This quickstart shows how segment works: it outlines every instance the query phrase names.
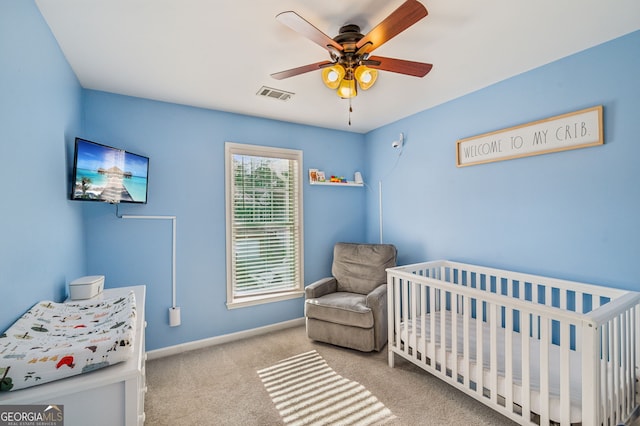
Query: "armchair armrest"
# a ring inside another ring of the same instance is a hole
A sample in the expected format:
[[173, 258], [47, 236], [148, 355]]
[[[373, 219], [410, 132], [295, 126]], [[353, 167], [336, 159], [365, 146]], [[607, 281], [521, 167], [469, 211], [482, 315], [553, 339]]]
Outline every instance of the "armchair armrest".
[[387, 304], [387, 285], [386, 283], [379, 286], [367, 295], [366, 300], [366, 305], [374, 310], [374, 312], [383, 308], [386, 308]]
[[327, 294], [332, 293], [337, 291], [337, 280], [333, 277], [328, 277], [319, 280], [311, 284], [305, 288], [305, 295], [306, 299], [311, 299], [320, 297]]
[[371, 308], [374, 319], [375, 350], [380, 351], [387, 341], [388, 329], [387, 310], [388, 312], [387, 301], [387, 284], [386, 283], [377, 287], [366, 296], [366, 305]]

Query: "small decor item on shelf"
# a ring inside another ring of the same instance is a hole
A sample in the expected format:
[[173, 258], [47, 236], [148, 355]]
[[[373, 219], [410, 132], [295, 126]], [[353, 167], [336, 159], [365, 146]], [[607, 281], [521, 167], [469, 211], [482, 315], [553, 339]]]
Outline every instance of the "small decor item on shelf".
[[337, 183], [347, 183], [347, 180], [342, 176], [340, 177], [331, 175], [330, 182]]
[[312, 183], [318, 182], [318, 170], [316, 169], [311, 169], [310, 167], [309, 172], [309, 181]]
[[325, 182], [326, 180], [325, 175], [323, 171], [317, 171], [317, 178], [318, 182]]

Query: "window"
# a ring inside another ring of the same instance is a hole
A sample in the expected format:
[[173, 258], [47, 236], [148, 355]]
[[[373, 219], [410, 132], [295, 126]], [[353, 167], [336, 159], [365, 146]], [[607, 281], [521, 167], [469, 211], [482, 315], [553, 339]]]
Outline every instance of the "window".
[[304, 289], [303, 279], [302, 172], [302, 151], [240, 144], [226, 142], [225, 148], [227, 247], [227, 307], [234, 308], [302, 296]]

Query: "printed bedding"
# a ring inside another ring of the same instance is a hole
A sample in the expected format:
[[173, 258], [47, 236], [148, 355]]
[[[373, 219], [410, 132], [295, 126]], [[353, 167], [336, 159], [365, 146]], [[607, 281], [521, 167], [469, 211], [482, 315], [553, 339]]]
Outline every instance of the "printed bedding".
[[0, 392], [16, 390], [96, 370], [128, 359], [133, 353], [133, 341], [135, 337], [136, 310], [134, 293], [130, 292], [126, 297], [58, 303], [43, 301], [37, 303], [0, 336]]

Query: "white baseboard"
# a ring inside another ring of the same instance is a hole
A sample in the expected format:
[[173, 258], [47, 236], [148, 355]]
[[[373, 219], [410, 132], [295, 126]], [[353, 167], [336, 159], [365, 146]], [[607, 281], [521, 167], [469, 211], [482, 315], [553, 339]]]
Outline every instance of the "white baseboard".
[[193, 350], [202, 348], [231, 342], [268, 333], [274, 331], [281, 330], [305, 324], [305, 317], [296, 319], [243, 331], [204, 339], [153, 350], [146, 352], [148, 361], [174, 355]]

